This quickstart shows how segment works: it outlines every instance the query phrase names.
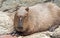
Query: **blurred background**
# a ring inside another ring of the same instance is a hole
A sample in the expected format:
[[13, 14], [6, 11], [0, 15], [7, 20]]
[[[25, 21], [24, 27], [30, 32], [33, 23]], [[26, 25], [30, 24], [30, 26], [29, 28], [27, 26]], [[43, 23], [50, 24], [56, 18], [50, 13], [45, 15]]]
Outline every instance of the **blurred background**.
[[0, 0], [0, 11], [5, 11], [10, 12], [14, 12], [18, 7], [23, 6], [31, 6], [39, 3], [43, 3], [45, 1], [50, 1], [56, 3], [59, 7], [60, 5], [60, 0]]

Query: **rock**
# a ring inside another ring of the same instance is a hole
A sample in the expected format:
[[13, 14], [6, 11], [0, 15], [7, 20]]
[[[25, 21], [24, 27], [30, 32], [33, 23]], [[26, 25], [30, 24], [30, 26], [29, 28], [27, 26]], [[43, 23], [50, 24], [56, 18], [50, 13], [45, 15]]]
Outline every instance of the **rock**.
[[[36, 33], [31, 35], [25, 36], [22, 37], [23, 38], [50, 38], [50, 37], [44, 34], [40, 33]], [[21, 37], [17, 37], [20, 38], [21, 38]]]
[[[18, 7], [23, 6], [29, 6], [36, 5], [34, 4], [40, 3], [46, 0], [1, 0], [0, 4], [1, 2], [0, 6], [1, 5], [0, 11], [4, 11], [11, 12], [11, 13], [15, 11]], [[4, 1], [4, 2], [3, 3], [3, 1]]]
[[19, 36], [18, 38], [23, 38], [23, 36]]
[[16, 10], [19, 5], [18, 2], [17, 2], [14, 0], [8, 0], [4, 1], [1, 8], [0, 7], [0, 11], [4, 11], [13, 12]]
[[1, 35], [0, 38], [18, 38], [16, 36], [6, 35]]
[[51, 38], [60, 38], [60, 26], [58, 24], [59, 27], [54, 30], [56, 31], [50, 32], [49, 31], [41, 32], [42, 33], [48, 35], [46, 36], [51, 36]]
[[11, 18], [4, 12], [1, 12], [0, 10], [0, 34], [7, 34], [11, 33], [14, 29], [13, 22]]
[[5, 0], [0, 0], [0, 7], [1, 7], [3, 3]]
[[47, 31], [45, 31], [40, 33], [45, 34], [48, 36], [52, 36], [53, 32]]
[[60, 0], [54, 0], [54, 4], [55, 2], [60, 8]]
[[[4, 11], [11, 12], [11, 13], [15, 11], [16, 11], [17, 8], [21, 6], [30, 6], [40, 3], [42, 3], [47, 0], [0, 0], [0, 11]], [[59, 0], [58, 0], [54, 0], [54, 4], [55, 2], [59, 7], [60, 5], [59, 6], [60, 2]]]
[[60, 38], [60, 26], [53, 32], [52, 37], [53, 38]]
[[8, 12], [3, 12], [6, 14], [14, 21], [14, 16], [16, 12], [16, 11], [12, 13]]

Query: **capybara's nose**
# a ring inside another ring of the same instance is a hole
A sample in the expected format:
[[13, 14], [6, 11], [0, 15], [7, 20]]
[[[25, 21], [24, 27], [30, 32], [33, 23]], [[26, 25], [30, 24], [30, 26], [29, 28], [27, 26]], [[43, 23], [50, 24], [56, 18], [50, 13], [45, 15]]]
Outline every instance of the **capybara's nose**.
[[18, 29], [23, 30], [23, 27], [17, 27]]

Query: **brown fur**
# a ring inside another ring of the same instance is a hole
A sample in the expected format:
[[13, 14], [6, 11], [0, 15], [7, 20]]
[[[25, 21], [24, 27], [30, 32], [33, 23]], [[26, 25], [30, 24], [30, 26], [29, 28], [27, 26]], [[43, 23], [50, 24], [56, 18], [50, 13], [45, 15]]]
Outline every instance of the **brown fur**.
[[[60, 20], [60, 8], [56, 5], [52, 3], [44, 3], [42, 4], [38, 4], [34, 6], [28, 7], [29, 9], [26, 10], [27, 7], [21, 7], [17, 12], [15, 15], [14, 22], [15, 27], [17, 31], [22, 32], [26, 35], [27, 33], [27, 35], [30, 34], [37, 32], [44, 31], [51, 27], [52, 25], [59, 24]], [[23, 30], [17, 29], [18, 23], [17, 23], [19, 20], [18, 21], [19, 17], [20, 16], [28, 16], [24, 19], [23, 23], [22, 27], [23, 25]], [[22, 13], [22, 14], [21, 15], [21, 13]]]

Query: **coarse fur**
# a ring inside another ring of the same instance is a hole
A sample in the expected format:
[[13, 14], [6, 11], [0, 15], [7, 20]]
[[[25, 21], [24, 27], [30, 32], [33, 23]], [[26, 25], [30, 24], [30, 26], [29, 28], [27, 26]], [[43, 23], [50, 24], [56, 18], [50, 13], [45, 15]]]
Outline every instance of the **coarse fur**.
[[[23, 35], [27, 35], [38, 32], [44, 31], [48, 29], [52, 26], [56, 24], [59, 24], [60, 20], [60, 8], [56, 5], [52, 3], [48, 2], [49, 3], [44, 3], [35, 5], [30, 7], [23, 7], [19, 8], [19, 9], [16, 13], [14, 18], [14, 22], [15, 28], [16, 30], [23, 33]], [[20, 18], [21, 15], [21, 17], [25, 17], [23, 20], [23, 26], [22, 24], [23, 28], [22, 30], [17, 28], [18, 26], [18, 22]]]

